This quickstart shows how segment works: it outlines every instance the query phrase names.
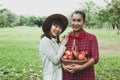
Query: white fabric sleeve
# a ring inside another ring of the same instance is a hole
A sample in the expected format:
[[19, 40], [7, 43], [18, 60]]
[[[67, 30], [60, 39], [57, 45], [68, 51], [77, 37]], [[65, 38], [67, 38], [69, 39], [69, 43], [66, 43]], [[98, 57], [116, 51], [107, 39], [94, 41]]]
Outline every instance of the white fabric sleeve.
[[58, 64], [59, 63], [62, 56], [63, 55], [66, 48], [64, 45], [60, 45], [60, 46], [57, 52], [56, 52], [51, 44], [48, 40], [42, 40], [40, 46], [40, 51], [48, 57], [54, 64]]

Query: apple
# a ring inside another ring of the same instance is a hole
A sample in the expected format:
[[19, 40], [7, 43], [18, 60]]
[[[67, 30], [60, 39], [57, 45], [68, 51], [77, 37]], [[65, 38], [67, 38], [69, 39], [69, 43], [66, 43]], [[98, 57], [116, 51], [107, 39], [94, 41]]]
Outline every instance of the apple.
[[88, 52], [88, 51], [84, 51], [86, 54], [87, 56]]
[[68, 55], [68, 59], [70, 60], [74, 60], [73, 59], [72, 55]]
[[87, 51], [81, 51], [80, 53], [86, 56], [88, 53]]
[[83, 54], [78, 54], [78, 59], [81, 60], [85, 60], [85, 55]]
[[66, 52], [65, 50], [65, 55], [72, 55], [72, 53], [71, 52], [67, 50]]
[[79, 53], [85, 55], [87, 54], [83, 51], [82, 51]]
[[65, 59], [68, 59], [68, 57], [69, 56], [65, 55], [64, 54], [63, 59], [67, 60]]
[[72, 60], [73, 58], [72, 52], [67, 50], [68, 51], [65, 51], [63, 58], [64, 59]]
[[73, 59], [72, 55], [65, 55], [64, 54], [63, 59], [68, 60], [72, 60]]

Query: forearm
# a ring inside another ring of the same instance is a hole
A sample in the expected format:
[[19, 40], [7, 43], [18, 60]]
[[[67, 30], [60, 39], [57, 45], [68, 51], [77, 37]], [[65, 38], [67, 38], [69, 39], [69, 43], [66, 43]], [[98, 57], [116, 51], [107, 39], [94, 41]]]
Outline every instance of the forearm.
[[95, 61], [94, 58], [90, 58], [90, 60], [86, 63], [82, 65], [83, 69], [85, 69], [94, 65]]

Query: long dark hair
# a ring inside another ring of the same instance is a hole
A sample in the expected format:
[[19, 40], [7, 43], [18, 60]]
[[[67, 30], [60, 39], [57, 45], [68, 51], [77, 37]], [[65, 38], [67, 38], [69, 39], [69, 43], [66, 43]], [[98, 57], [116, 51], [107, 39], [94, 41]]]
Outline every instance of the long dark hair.
[[[51, 20], [50, 20], [47, 26], [47, 28], [46, 33], [42, 34], [41, 37], [42, 38], [45, 36], [49, 38], [50, 39], [51, 39], [50, 34], [49, 35], [51, 27], [51, 26], [56, 24], [57, 25], [63, 26], [62, 22], [63, 24], [62, 20], [58, 19], [60, 18], [56, 18]], [[59, 35], [56, 37], [57, 39], [58, 44], [60, 42]], [[62, 30], [63, 30], [63, 29], [62, 28]]]

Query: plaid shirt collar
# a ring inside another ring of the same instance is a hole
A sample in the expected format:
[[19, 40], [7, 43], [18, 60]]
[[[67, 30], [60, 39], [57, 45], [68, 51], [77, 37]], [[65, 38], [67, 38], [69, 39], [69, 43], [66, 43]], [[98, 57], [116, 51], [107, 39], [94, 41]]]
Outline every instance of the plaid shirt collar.
[[84, 31], [83, 29], [82, 32], [75, 36], [74, 32], [73, 31], [69, 33], [70, 37], [71, 37], [76, 40], [78, 40], [83, 39], [86, 33], [85, 29]]

